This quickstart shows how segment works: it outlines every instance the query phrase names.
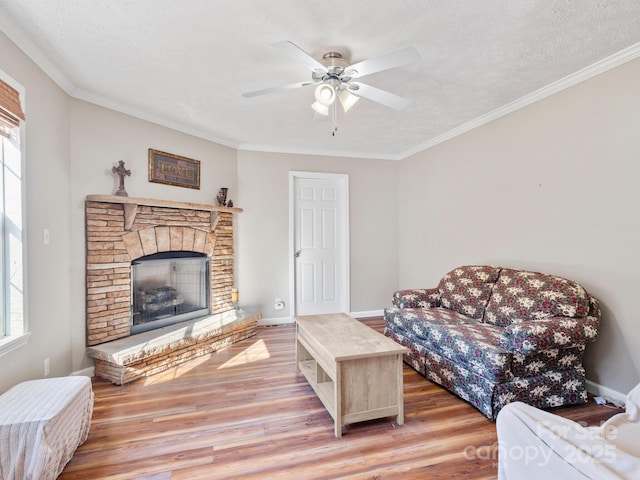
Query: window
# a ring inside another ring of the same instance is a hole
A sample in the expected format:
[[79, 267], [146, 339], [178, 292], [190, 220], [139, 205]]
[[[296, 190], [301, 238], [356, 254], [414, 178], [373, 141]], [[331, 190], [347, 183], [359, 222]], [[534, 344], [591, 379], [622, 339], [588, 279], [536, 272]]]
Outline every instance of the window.
[[24, 295], [23, 206], [23, 170], [20, 121], [24, 120], [18, 91], [3, 80], [11, 80], [0, 70], [0, 280], [0, 356], [26, 342], [28, 337], [26, 322]]

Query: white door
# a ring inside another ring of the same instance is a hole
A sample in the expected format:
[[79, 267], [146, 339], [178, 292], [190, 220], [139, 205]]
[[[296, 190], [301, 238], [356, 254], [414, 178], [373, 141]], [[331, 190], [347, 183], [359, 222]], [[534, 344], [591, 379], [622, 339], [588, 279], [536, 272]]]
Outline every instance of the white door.
[[294, 315], [308, 315], [349, 311], [348, 232], [348, 176], [344, 175], [292, 172], [291, 192], [293, 199], [293, 237], [292, 242], [295, 300]]

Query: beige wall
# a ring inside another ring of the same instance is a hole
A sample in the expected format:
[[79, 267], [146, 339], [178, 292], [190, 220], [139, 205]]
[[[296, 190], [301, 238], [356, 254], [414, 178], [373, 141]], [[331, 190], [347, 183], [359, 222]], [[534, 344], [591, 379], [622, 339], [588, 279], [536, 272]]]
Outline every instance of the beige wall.
[[587, 379], [624, 394], [640, 381], [640, 332], [636, 302], [640, 278], [640, 133], [640, 60], [636, 60], [580, 84], [519, 111], [400, 162], [399, 178], [400, 206], [400, 287], [435, 286], [442, 275], [458, 265], [487, 263], [532, 269], [564, 276], [578, 281], [601, 301], [603, 309], [601, 337], [588, 347], [586, 357]]
[[[351, 312], [379, 310], [390, 304], [391, 295], [397, 285], [397, 162], [391, 161], [238, 151], [238, 206], [245, 208], [238, 221], [238, 276], [241, 302], [244, 306], [262, 312], [264, 318], [283, 318], [291, 316], [289, 290], [289, 171], [300, 171], [348, 174], [350, 193], [350, 274]], [[282, 311], [274, 311], [273, 306], [276, 297], [283, 298], [287, 307]]]
[[[70, 304], [73, 296], [69, 289], [70, 279], [69, 260], [70, 213], [68, 207], [70, 191], [69, 136], [69, 97], [14, 45], [4, 34], [0, 33], [0, 68], [23, 86], [26, 92], [24, 101], [26, 120], [23, 139], [27, 158], [25, 169], [26, 189], [26, 222], [23, 234], [28, 256], [26, 283], [29, 328], [33, 334], [27, 344], [0, 357], [0, 393], [23, 379], [42, 377], [44, 358], [50, 358], [51, 375], [65, 375], [71, 371], [71, 337]], [[44, 247], [42, 237], [44, 228], [50, 229], [50, 244]]]

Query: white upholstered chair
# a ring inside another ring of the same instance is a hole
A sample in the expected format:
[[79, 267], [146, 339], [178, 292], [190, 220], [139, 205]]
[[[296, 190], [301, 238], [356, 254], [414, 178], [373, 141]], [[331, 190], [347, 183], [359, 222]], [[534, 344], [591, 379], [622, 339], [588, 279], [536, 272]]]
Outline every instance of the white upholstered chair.
[[504, 407], [499, 414], [496, 420], [499, 451], [498, 480], [556, 479], [569, 480], [577, 479], [614, 480], [640, 479], [640, 383], [627, 396], [625, 413], [616, 414], [599, 427], [585, 427], [573, 421], [516, 401]]

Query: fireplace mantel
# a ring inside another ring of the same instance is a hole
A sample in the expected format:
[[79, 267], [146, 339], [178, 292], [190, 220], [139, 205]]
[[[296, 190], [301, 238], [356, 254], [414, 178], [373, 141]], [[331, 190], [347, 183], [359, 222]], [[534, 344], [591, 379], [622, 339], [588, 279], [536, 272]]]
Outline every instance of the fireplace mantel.
[[140, 198], [111, 195], [106, 195], [95, 194], [91, 195], [87, 195], [86, 200], [89, 201], [109, 203], [129, 204], [173, 208], [178, 208], [194, 210], [210, 211], [236, 213], [240, 213], [244, 209], [235, 207], [218, 206], [203, 204], [156, 199]]
[[244, 209], [235, 207], [218, 206], [203, 204], [156, 199], [140, 198], [111, 195], [104, 195], [94, 194], [92, 195], [87, 195], [86, 200], [96, 202], [122, 204], [124, 208], [125, 226], [125, 230], [130, 231], [135, 219], [139, 205], [170, 208], [184, 209], [214, 212], [241, 213]]

